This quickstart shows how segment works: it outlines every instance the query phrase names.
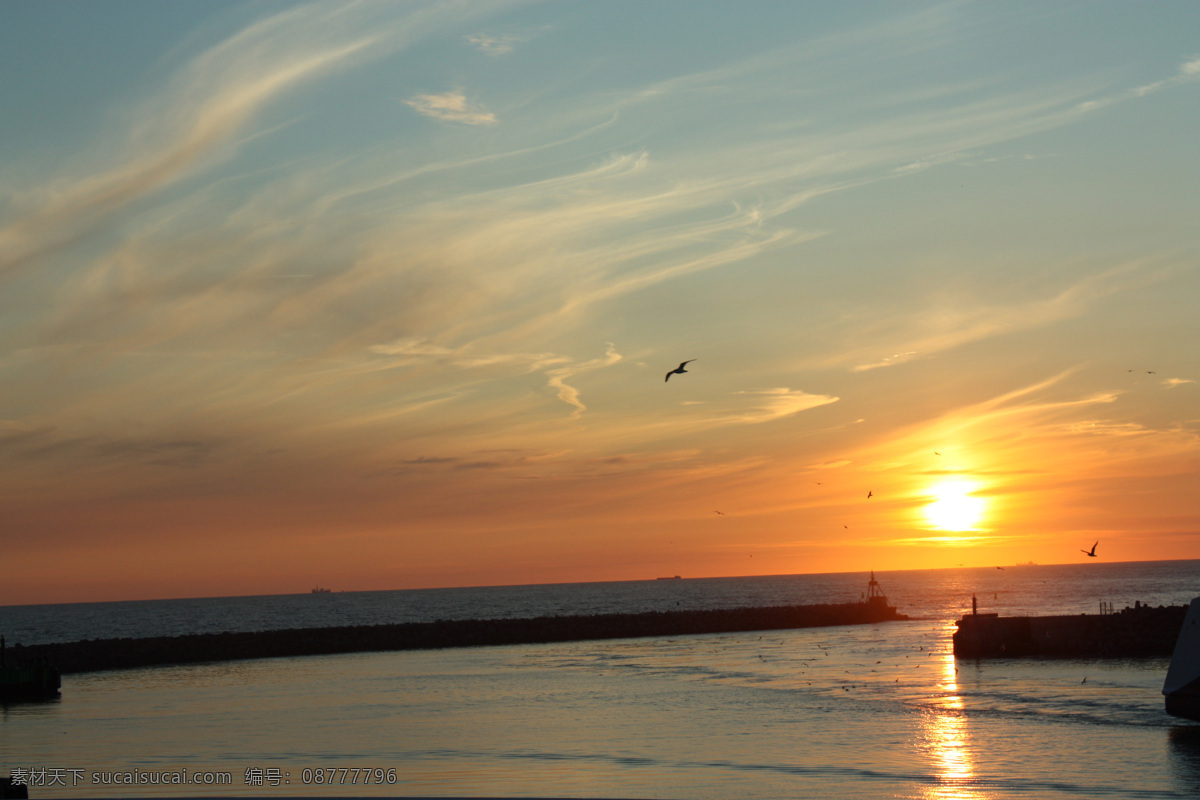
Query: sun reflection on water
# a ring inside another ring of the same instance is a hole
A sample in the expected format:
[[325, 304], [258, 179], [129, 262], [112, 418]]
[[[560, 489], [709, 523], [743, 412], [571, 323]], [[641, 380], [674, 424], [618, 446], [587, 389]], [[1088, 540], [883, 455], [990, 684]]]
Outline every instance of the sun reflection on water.
[[975, 774], [967, 721], [962, 700], [958, 693], [954, 654], [946, 653], [941, 658], [941, 674], [937, 688], [941, 694], [937, 705], [924, 721], [925, 746], [929, 752], [936, 774], [937, 781], [921, 795], [928, 800], [985, 800], [987, 795], [974, 788]]

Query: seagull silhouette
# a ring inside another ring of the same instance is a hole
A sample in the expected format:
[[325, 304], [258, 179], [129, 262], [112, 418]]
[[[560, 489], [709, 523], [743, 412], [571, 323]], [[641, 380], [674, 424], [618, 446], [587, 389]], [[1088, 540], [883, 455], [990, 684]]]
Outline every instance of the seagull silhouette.
[[1098, 544], [1098, 540], [1093, 546], [1090, 551], [1086, 550], [1079, 551], [1082, 552], [1090, 557], [1097, 557], [1095, 550]]
[[692, 359], [687, 361], [681, 362], [677, 368], [668, 372], [665, 377], [664, 382], [669, 381], [670, 376], [673, 374], [684, 374], [688, 371], [683, 368], [689, 363], [697, 359]]
[[873, 495], [873, 491], [869, 491], [867, 497], [867, 499], [870, 499]]

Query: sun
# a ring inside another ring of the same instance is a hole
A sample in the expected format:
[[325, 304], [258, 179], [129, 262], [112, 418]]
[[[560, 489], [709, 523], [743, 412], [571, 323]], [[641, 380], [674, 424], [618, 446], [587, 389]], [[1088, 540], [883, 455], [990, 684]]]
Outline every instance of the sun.
[[972, 494], [977, 487], [972, 482], [963, 480], [942, 481], [931, 489], [931, 494], [935, 499], [923, 509], [929, 522], [937, 529], [952, 531], [967, 531], [976, 530], [986, 511], [987, 501]]

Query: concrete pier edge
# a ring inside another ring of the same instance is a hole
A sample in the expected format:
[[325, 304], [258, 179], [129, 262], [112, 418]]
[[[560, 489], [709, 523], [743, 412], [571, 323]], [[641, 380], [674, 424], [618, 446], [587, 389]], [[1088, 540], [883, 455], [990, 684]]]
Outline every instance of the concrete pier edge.
[[956, 622], [957, 629], [953, 636], [953, 649], [955, 657], [971, 659], [1036, 657], [1049, 658], [1131, 658], [1171, 656], [1189, 606], [1149, 606], [1138, 604], [1116, 613], [1049, 616], [1026, 616], [1004, 617], [994, 613], [970, 613]]

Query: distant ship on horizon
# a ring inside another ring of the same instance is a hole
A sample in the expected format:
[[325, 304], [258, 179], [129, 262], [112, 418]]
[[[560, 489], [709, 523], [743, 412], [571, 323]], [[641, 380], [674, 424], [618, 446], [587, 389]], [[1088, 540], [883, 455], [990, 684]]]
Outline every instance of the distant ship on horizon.
[[665, 580], [680, 580], [682, 579], [680, 575], [673, 576], [661, 577], [655, 579], [660, 581]]
[[328, 588], [323, 588], [318, 586], [311, 589], [311, 594], [318, 594], [329, 593], [332, 591]]

